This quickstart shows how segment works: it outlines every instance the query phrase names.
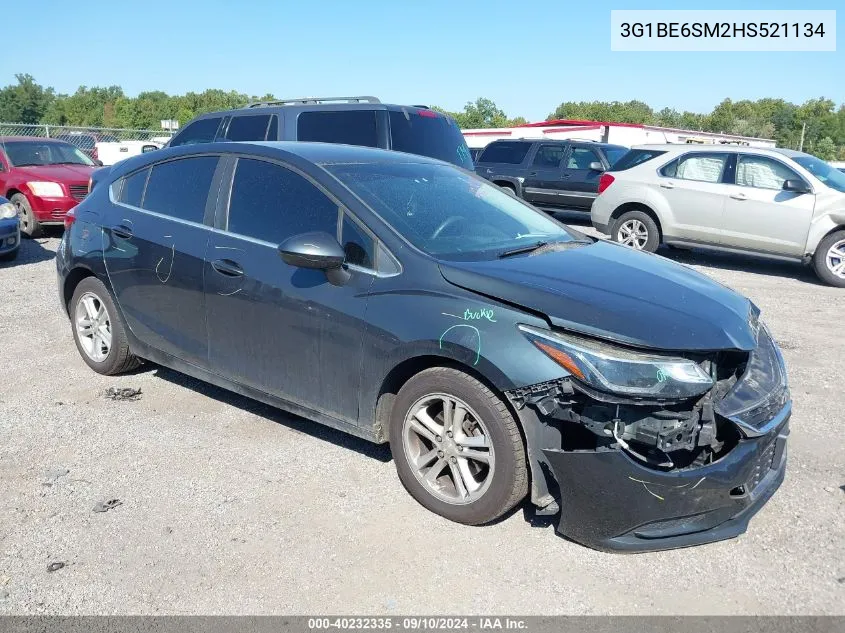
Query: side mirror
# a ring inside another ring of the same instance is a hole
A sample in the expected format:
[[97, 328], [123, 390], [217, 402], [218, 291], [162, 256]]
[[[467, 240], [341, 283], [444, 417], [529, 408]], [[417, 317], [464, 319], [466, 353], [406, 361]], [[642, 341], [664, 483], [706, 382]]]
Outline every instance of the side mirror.
[[788, 191], [801, 194], [810, 193], [811, 191], [810, 187], [803, 181], [798, 179], [789, 179], [785, 180], [782, 188], [784, 191]]
[[605, 172], [605, 169], [601, 162], [595, 161], [594, 161], [589, 164], [589, 169], [593, 171]]
[[93, 159], [93, 160], [95, 164], [96, 165], [101, 167], [105, 165], [104, 164], [101, 160], [97, 159]]
[[290, 237], [278, 246], [282, 260], [290, 265], [303, 268], [326, 270], [338, 269], [343, 265], [345, 258], [345, 253], [335, 237], [325, 232], [310, 232]]

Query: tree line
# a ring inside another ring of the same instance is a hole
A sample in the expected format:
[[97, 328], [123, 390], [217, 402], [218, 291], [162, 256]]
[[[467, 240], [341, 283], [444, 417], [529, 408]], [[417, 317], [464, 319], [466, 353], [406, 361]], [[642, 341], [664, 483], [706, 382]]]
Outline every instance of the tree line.
[[[803, 134], [803, 149], [826, 160], [845, 160], [845, 106], [821, 96], [798, 105], [779, 98], [734, 101], [726, 98], [709, 113], [698, 113], [667, 108], [656, 110], [642, 101], [565, 101], [549, 114], [548, 119], [571, 119], [633, 123], [775, 139], [780, 147], [798, 148]], [[134, 97], [127, 96], [119, 86], [97, 87], [80, 86], [73, 94], [58, 94], [53, 88], [40, 85], [29, 74], [17, 74], [15, 83], [0, 89], [0, 122], [147, 129], [159, 129], [161, 120], [174, 119], [183, 124], [204, 112], [236, 108], [252, 101], [274, 99], [272, 94], [260, 96], [214, 89], [173, 96], [161, 91], [145, 91]], [[490, 99], [479, 98], [466, 104], [462, 111], [453, 112], [434, 106], [439, 111], [454, 117], [461, 129], [505, 127], [526, 123], [526, 119], [520, 116], [510, 117]]]

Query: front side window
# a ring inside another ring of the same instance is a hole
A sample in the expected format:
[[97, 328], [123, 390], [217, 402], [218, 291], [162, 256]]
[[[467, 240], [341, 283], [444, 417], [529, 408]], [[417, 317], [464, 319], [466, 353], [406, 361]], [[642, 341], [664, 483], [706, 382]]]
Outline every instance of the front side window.
[[221, 117], [213, 117], [195, 121], [187, 126], [178, 134], [174, 137], [170, 143], [171, 147], [211, 142], [215, 139], [216, 133], [221, 121]]
[[802, 180], [796, 173], [778, 161], [764, 156], [742, 155], [738, 157], [736, 169], [736, 185], [765, 189], [782, 190], [785, 180]]
[[202, 223], [214, 173], [218, 162], [218, 156], [201, 156], [174, 160], [154, 165], [150, 174], [141, 206], [145, 209], [190, 222]]
[[344, 214], [341, 233], [341, 243], [345, 252], [347, 263], [368, 268], [372, 268], [374, 264], [375, 240], [347, 214]]
[[550, 168], [557, 168], [561, 163], [566, 152], [566, 146], [558, 144], [539, 145], [531, 166]]
[[306, 232], [321, 231], [337, 236], [338, 206], [313, 184], [298, 173], [276, 164], [261, 160], [240, 158], [237, 163], [229, 204], [228, 231], [275, 244], [279, 244], [288, 238]]
[[267, 131], [270, 121], [270, 115], [255, 115], [251, 116], [236, 116], [232, 118], [229, 124], [226, 136], [227, 139], [233, 141], [261, 141], [266, 140]]
[[666, 166], [660, 172], [663, 176], [681, 179], [712, 183], [720, 182], [729, 157], [727, 154], [709, 154], [697, 153], [682, 157]]
[[4, 144], [7, 157], [11, 164], [16, 167], [31, 166], [61, 165], [63, 164], [93, 166], [95, 163], [83, 152], [77, 147], [69, 143], [48, 141], [43, 142], [35, 141], [9, 141]]
[[378, 147], [376, 116], [376, 110], [345, 110], [341, 111], [304, 112], [300, 113], [297, 119], [297, 140], [344, 144], [371, 147]]
[[575, 147], [567, 160], [566, 168], [576, 170], [589, 170], [591, 162], [601, 162], [598, 156], [593, 150], [585, 148], [579, 148]]
[[124, 178], [124, 182], [120, 191], [119, 202], [136, 207], [141, 207], [143, 195], [150, 169], [147, 168]]
[[504, 250], [545, 242], [573, 241], [574, 236], [554, 220], [484, 180], [457, 168], [440, 164], [398, 163], [385, 162], [362, 164], [326, 164], [326, 168], [358, 196], [409, 242], [426, 253], [447, 259], [493, 259]]

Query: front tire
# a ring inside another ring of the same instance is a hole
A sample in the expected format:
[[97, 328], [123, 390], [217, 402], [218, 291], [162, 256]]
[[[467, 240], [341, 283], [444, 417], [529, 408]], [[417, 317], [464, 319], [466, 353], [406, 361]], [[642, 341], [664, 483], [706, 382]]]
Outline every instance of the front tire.
[[612, 240], [635, 249], [654, 253], [660, 244], [659, 228], [653, 218], [643, 211], [628, 211], [620, 216], [614, 224], [611, 234]]
[[813, 266], [817, 275], [823, 282], [836, 287], [845, 287], [845, 229], [831, 233], [819, 243], [813, 256]]
[[131, 353], [124, 324], [110, 294], [102, 282], [95, 277], [87, 277], [78, 284], [71, 300], [69, 312], [76, 346], [83, 359], [95, 372], [105, 375], [115, 375], [134, 369], [140, 364], [139, 359]]
[[528, 479], [525, 451], [518, 426], [503, 400], [479, 381], [463, 372], [452, 368], [437, 367], [426, 370], [411, 378], [396, 395], [390, 427], [390, 445], [399, 478], [410, 494], [424, 507], [452, 521], [472, 525], [488, 523], [504, 515], [527, 495]]
[[35, 238], [41, 235], [43, 230], [42, 226], [37, 219], [27, 199], [23, 194], [17, 193], [12, 196], [10, 200], [17, 210], [19, 217], [21, 233], [31, 238]]

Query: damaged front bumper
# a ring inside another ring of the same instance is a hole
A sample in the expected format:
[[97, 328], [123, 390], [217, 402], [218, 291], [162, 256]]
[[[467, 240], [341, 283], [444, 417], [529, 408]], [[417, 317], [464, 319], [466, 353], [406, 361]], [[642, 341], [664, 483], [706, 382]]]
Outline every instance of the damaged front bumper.
[[558, 533], [595, 549], [628, 552], [652, 551], [691, 546], [735, 537], [745, 532], [749, 521], [778, 488], [784, 479], [786, 463], [786, 443], [791, 406], [789, 402], [777, 415], [771, 432], [766, 435], [742, 440], [723, 458], [705, 466], [677, 471], [660, 472], [642, 465], [622, 451], [565, 451], [558, 449], [543, 449], [543, 455], [560, 492], [561, 515], [557, 528]]

